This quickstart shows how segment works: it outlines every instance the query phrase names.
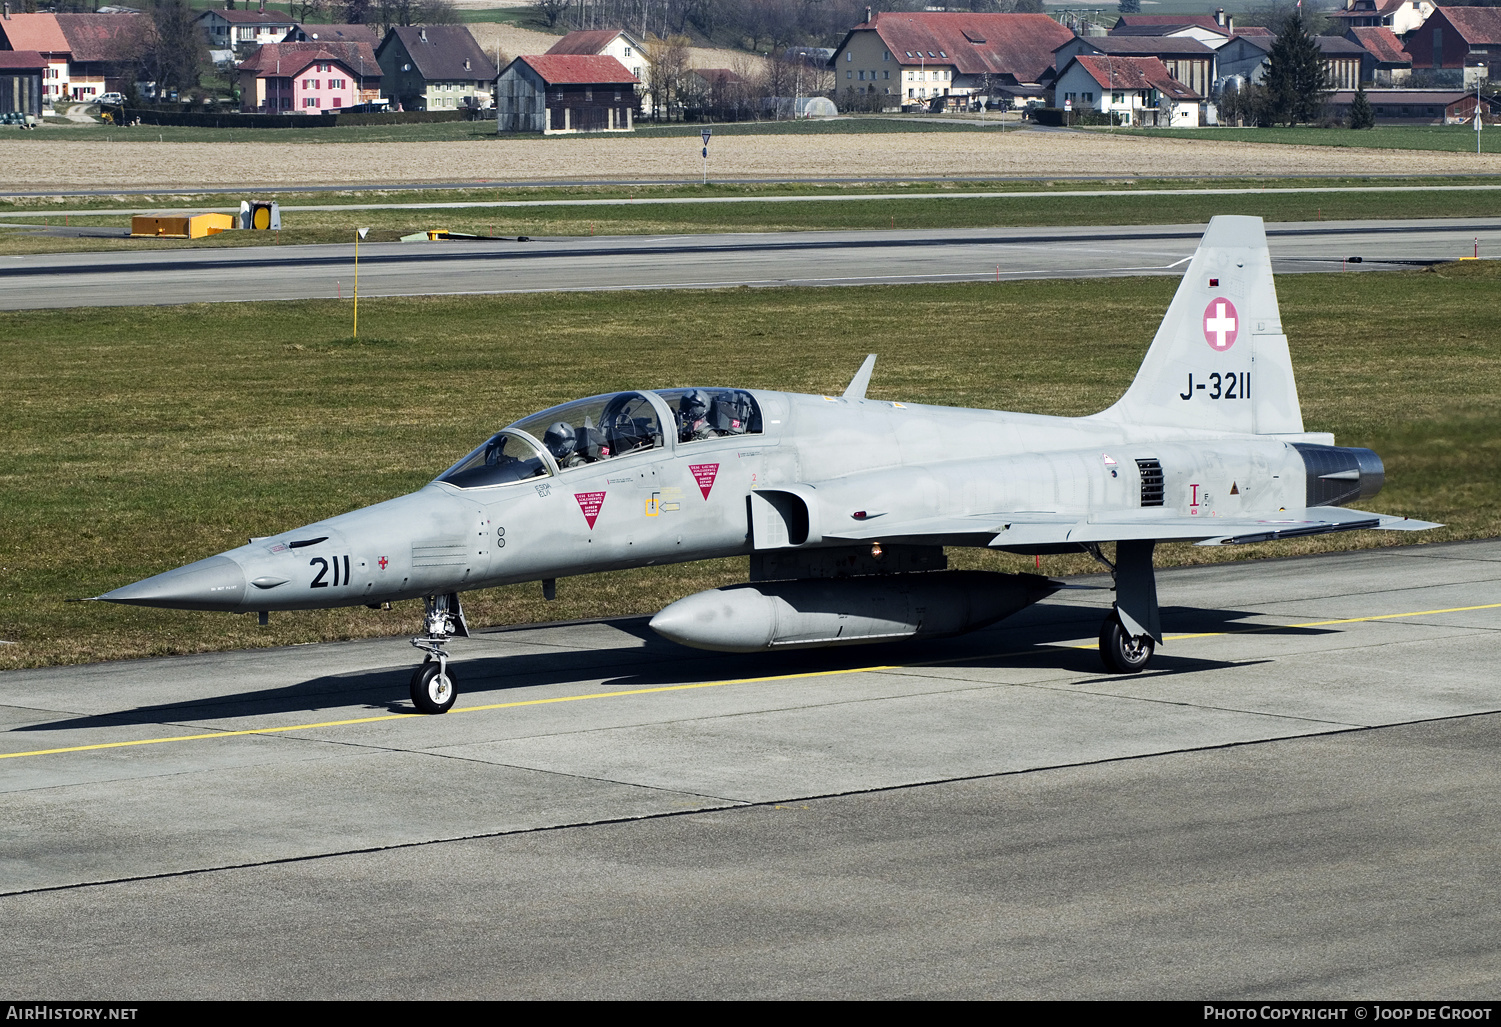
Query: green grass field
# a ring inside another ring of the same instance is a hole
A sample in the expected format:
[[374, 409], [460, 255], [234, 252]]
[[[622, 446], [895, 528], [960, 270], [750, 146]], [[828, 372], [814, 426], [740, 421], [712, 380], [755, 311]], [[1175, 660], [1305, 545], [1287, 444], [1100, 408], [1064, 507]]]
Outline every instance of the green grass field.
[[[1172, 279], [1115, 279], [978, 285], [546, 295], [365, 301], [359, 343], [348, 340], [350, 305], [331, 302], [108, 308], [0, 314], [0, 351], [8, 382], [0, 401], [0, 634], [0, 666], [12, 667], [400, 633], [414, 629], [416, 606], [274, 615], [270, 629], [258, 630], [253, 618], [65, 603], [272, 533], [413, 490], [506, 421], [566, 399], [626, 387], [729, 383], [816, 393], [841, 388], [870, 348], [882, 353], [870, 394], [884, 398], [1077, 415], [1108, 406], [1128, 384], [1177, 284]], [[1389, 486], [1369, 507], [1444, 521], [1449, 525], [1418, 540], [1482, 537], [1500, 533], [1501, 316], [1496, 264], [1464, 263], [1437, 272], [1290, 276], [1278, 282], [1308, 427], [1383, 453]], [[561, 582], [558, 602], [544, 604], [535, 585], [504, 588], [465, 597], [473, 622], [491, 624], [651, 612], [681, 595], [744, 577], [744, 560], [602, 575]], [[1242, 549], [1164, 548], [1167, 564], [1413, 541], [1411, 536], [1362, 533]], [[959, 551], [957, 566], [1018, 567], [1030, 561]], [[1059, 574], [1089, 569], [1084, 559], [1047, 558], [1043, 570]]]
[[[1136, 135], [1161, 136], [1195, 140], [1227, 140], [1239, 142], [1467, 152], [1475, 153], [1477, 136], [1472, 125], [1393, 125], [1358, 131], [1345, 128], [1320, 128], [1309, 126], [1266, 128], [1211, 127], [1187, 129], [1116, 129], [1112, 131]], [[1485, 153], [1501, 153], [1501, 133], [1488, 129], [1481, 132], [1481, 151]]]
[[[1134, 196], [1128, 186], [1104, 196], [1049, 196], [1040, 183], [1025, 196], [993, 197], [966, 195], [979, 190], [957, 190], [947, 197], [856, 198], [835, 202], [756, 201], [754, 192], [741, 193], [752, 202], [512, 207], [464, 207], [428, 210], [407, 209], [286, 211], [282, 233], [230, 232], [200, 240], [96, 239], [30, 235], [24, 229], [0, 228], [0, 254], [130, 249], [205, 248], [351, 241], [356, 227], [371, 228], [371, 241], [393, 241], [405, 234], [432, 228], [484, 235], [545, 237], [860, 229], [919, 230], [1089, 224], [1150, 224], [1163, 222], [1165, 211], [1178, 223], [1204, 223], [1215, 214], [1250, 214], [1275, 222], [1401, 217], [1417, 218], [1501, 216], [1501, 190], [1392, 193], [1268, 191], [1235, 195]], [[125, 215], [69, 216], [68, 225], [128, 228], [131, 219]], [[649, 194], [687, 200], [730, 193], [713, 187], [643, 190]], [[351, 196], [352, 201], [401, 203], [434, 202], [389, 192]], [[1, 224], [62, 224], [59, 215], [40, 214], [6, 218]], [[338, 202], [327, 195], [297, 198], [322, 206]], [[488, 195], [520, 200], [530, 192], [492, 192]], [[205, 196], [205, 206], [221, 205], [222, 198]], [[453, 197], [436, 202], [467, 202]]]

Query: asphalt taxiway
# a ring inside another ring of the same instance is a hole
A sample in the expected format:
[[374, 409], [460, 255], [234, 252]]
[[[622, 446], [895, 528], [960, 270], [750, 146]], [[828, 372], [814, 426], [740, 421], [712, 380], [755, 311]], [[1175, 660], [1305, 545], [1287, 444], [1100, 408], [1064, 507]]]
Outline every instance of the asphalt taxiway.
[[1488, 998], [1501, 971], [1501, 913], [1491, 900], [1501, 831], [1501, 686], [1501, 541], [1405, 547], [1164, 571], [1158, 576], [1168, 639], [1147, 674], [1105, 676], [1092, 645], [1109, 591], [1069, 590], [999, 627], [952, 641], [746, 658], [687, 651], [654, 638], [640, 620], [489, 630], [454, 645], [463, 694], [452, 714], [414, 715], [404, 694], [414, 655], [402, 638], [3, 673], [0, 683], [0, 958], [13, 994], [49, 997], [994, 996]]
[[[366, 297], [592, 290], [853, 285], [1180, 274], [1198, 245], [1205, 225], [1154, 225], [942, 230], [796, 232], [405, 243], [367, 243], [360, 247], [359, 290]], [[353, 284], [353, 245], [274, 246], [0, 256], [0, 309], [15, 309], [350, 297]], [[1267, 234], [1275, 273], [1409, 268], [1501, 249], [1501, 218], [1463, 218], [1269, 224]]]

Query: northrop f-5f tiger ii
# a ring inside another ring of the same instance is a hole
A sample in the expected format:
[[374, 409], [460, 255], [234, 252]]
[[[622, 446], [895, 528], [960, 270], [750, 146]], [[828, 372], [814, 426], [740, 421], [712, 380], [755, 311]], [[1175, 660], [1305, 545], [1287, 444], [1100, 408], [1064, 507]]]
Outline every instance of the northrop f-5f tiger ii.
[[412, 642], [425, 656], [410, 685], [414, 705], [428, 714], [448, 711], [456, 697], [447, 644], [467, 632], [460, 592], [537, 580], [550, 598], [557, 578], [607, 570], [734, 556], [750, 556], [750, 582], [688, 596], [655, 614], [650, 627], [681, 645], [734, 653], [958, 635], [996, 622], [1050, 595], [1062, 584], [1039, 575], [946, 570], [945, 547], [985, 547], [1023, 555], [1089, 552], [1114, 575], [1115, 602], [1099, 633], [1100, 654], [1108, 671], [1142, 671], [1163, 639], [1152, 560], [1158, 541], [1238, 544], [1357, 529], [1421, 529], [1436, 525], [1345, 507], [1376, 494], [1384, 482], [1383, 463], [1372, 450], [1335, 446], [1332, 435], [1305, 431], [1261, 219], [1237, 216], [1212, 219], [1136, 376], [1117, 403], [1096, 415], [1070, 418], [868, 399], [872, 355], [842, 395], [822, 397], [724, 386], [627, 391], [569, 402], [513, 422], [412, 494], [264, 538], [96, 597], [136, 605], [249, 614], [424, 599], [423, 633]]

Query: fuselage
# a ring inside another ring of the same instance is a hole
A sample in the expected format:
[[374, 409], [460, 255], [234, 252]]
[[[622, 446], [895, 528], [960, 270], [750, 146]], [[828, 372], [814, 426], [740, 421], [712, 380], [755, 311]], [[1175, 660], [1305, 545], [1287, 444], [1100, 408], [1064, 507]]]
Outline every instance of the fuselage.
[[[545, 450], [540, 427], [516, 436], [535, 443], [540, 459], [531, 477], [465, 488], [440, 478], [414, 493], [251, 542], [215, 557], [117, 591], [106, 598], [149, 605], [246, 612], [369, 604], [624, 568], [742, 555], [777, 545], [819, 545], [848, 527], [1005, 511], [1039, 511], [1088, 517], [1097, 511], [1160, 506], [1190, 517], [1265, 516], [1305, 505], [1305, 461], [1291, 443], [1332, 444], [1329, 435], [1264, 436], [1128, 425], [1103, 415], [1069, 418], [742, 389], [757, 405], [759, 431], [681, 439], [671, 396], [640, 392], [665, 427], [652, 445], [570, 467]], [[753, 492], [797, 488], [808, 509], [804, 538], [755, 538]], [[545, 422], [550, 411], [517, 425]]]

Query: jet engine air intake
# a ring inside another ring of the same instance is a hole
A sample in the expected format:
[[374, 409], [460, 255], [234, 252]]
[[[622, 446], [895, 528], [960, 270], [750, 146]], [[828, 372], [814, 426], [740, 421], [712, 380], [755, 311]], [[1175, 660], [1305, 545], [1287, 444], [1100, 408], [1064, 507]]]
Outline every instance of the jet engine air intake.
[[795, 485], [784, 489], [757, 489], [750, 495], [753, 548], [760, 550], [793, 547], [819, 541], [821, 537], [813, 537], [811, 516], [808, 499], [801, 491], [814, 492], [810, 486]]
[[1307, 477], [1306, 504], [1309, 508], [1320, 506], [1338, 506], [1375, 496], [1384, 485], [1384, 467], [1379, 455], [1370, 449], [1299, 443], [1292, 443], [1303, 459]]

